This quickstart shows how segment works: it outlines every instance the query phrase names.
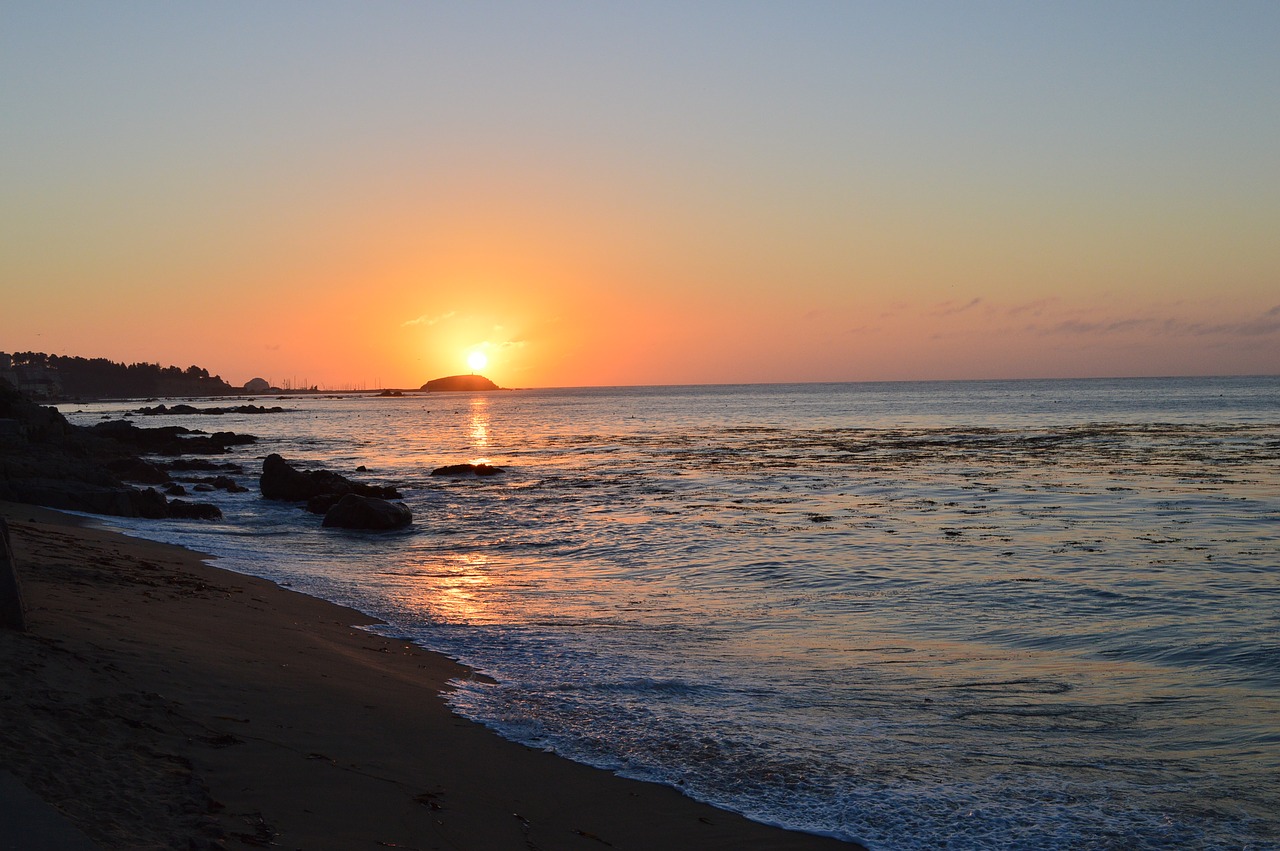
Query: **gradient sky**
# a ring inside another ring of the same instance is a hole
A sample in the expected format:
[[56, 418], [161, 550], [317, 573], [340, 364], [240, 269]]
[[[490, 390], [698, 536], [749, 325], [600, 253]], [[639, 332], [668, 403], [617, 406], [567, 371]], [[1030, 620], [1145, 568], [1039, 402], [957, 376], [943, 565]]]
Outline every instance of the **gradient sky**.
[[205, 367], [238, 385], [253, 376], [326, 386], [411, 386], [466, 369], [466, 353], [481, 346], [491, 359], [486, 374], [505, 386], [1280, 373], [1280, 4], [1276, 2], [586, 2], [0, 2], [0, 352], [31, 350]]

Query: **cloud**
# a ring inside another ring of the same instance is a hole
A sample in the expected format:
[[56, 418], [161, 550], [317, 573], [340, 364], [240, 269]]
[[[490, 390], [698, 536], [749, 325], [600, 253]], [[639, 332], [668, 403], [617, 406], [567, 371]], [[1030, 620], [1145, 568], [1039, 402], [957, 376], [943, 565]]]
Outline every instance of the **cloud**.
[[507, 350], [521, 349], [528, 345], [527, 341], [522, 339], [507, 340], [495, 339], [486, 339], [470, 344], [469, 348], [478, 349], [490, 352], [495, 352]]
[[1042, 335], [1071, 334], [1077, 335], [1084, 334], [1101, 335], [1117, 333], [1155, 324], [1157, 320], [1136, 318], [1102, 321], [1084, 321], [1076, 319], [1065, 320], [1043, 329], [1037, 329]]
[[1027, 302], [1009, 307], [1006, 311], [1006, 314], [1011, 317], [1018, 316], [1028, 312], [1035, 316], [1040, 316], [1045, 309], [1058, 302], [1059, 299], [1051, 297]]
[[444, 314], [432, 317], [425, 314], [413, 319], [403, 322], [401, 327], [407, 327], [421, 325], [432, 326], [452, 318], [456, 315], [456, 311], [451, 311]]
[[1238, 322], [1213, 323], [1189, 322], [1178, 319], [1166, 319], [1162, 331], [1172, 335], [1256, 337], [1268, 336], [1280, 332], [1280, 310], [1274, 308], [1255, 318]]
[[982, 303], [982, 298], [976, 297], [964, 304], [958, 305], [950, 301], [945, 302], [938, 306], [935, 310], [931, 311], [931, 315], [938, 316], [947, 316], [956, 315], [967, 311], [977, 306]]
[[1089, 321], [1077, 319], [1067, 319], [1046, 327], [1030, 326], [1031, 330], [1044, 336], [1057, 335], [1084, 335], [1101, 336], [1145, 329], [1156, 335], [1179, 337], [1230, 337], [1253, 338], [1269, 336], [1280, 332], [1280, 305], [1250, 319], [1214, 323], [1191, 321], [1181, 317], [1171, 316], [1163, 318], [1130, 318]]

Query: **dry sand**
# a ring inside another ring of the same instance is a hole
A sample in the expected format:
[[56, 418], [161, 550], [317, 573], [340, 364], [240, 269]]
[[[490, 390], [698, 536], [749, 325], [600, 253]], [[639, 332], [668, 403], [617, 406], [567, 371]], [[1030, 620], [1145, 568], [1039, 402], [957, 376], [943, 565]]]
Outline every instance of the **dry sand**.
[[212, 568], [192, 552], [76, 524], [74, 518], [30, 506], [0, 503], [0, 515], [7, 517], [26, 602], [29, 632], [0, 632], [0, 764], [105, 848], [498, 849], [554, 851], [561, 849], [850, 849], [858, 846], [768, 827], [691, 800], [668, 788], [625, 779], [512, 743], [451, 713], [439, 695], [450, 679], [470, 672], [444, 657], [354, 628], [371, 621], [358, 613], [260, 580]]

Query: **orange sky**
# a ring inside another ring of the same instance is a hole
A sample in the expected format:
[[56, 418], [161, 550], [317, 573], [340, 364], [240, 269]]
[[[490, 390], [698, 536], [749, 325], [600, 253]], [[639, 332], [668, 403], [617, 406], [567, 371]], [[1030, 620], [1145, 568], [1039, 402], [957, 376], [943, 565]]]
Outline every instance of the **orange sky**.
[[1272, 7], [1185, 11], [1154, 23], [1123, 3], [1108, 14], [1016, 7], [1009, 14], [951, 13], [947, 5], [771, 8], [712, 4], [695, 13], [658, 5], [648, 12], [557, 2], [535, 9], [500, 2], [479, 10], [321, 3], [325, 14], [231, 2], [205, 9], [86, 6], [73, 17], [39, 6], [7, 11], [0, 32], [0, 112], [9, 117], [0, 144], [0, 348], [202, 366], [238, 385], [252, 377], [325, 386], [414, 387], [433, 377], [467, 371], [467, 352], [483, 348], [489, 376], [504, 386], [1272, 373], [1280, 366], [1280, 106], [1279, 13]]

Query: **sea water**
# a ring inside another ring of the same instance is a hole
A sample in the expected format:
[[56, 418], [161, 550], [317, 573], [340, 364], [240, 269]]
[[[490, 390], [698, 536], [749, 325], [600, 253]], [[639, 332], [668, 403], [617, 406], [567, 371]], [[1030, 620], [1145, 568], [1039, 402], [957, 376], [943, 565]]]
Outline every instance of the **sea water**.
[[[385, 631], [457, 658], [492, 678], [462, 680], [449, 698], [455, 710], [517, 741], [629, 776], [673, 785], [691, 796], [777, 825], [860, 841], [873, 848], [1280, 848], [1280, 377], [565, 389], [405, 396], [287, 396], [282, 414], [133, 418], [142, 424], [250, 432], [261, 440], [224, 458], [243, 465], [250, 494], [203, 494], [225, 511], [219, 523], [120, 521], [129, 531], [215, 553], [221, 566], [266, 577], [382, 617]], [[253, 481], [270, 451], [299, 464], [400, 485], [416, 520], [409, 531], [377, 534], [330, 530], [294, 505], [262, 501]], [[505, 469], [493, 478], [433, 478], [435, 466], [481, 460]], [[139, 402], [61, 407], [81, 425], [121, 415]]]

